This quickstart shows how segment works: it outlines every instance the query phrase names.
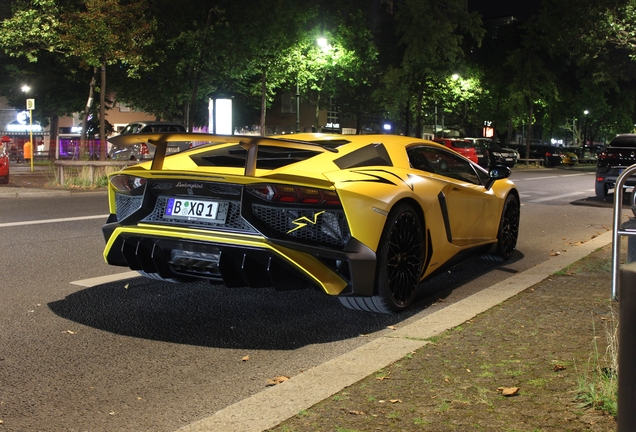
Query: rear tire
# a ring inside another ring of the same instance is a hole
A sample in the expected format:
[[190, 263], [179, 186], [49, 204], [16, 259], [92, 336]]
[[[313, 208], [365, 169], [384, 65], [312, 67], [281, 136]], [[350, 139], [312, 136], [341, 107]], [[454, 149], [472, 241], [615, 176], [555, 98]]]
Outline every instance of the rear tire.
[[351, 309], [383, 313], [396, 313], [407, 309], [414, 301], [421, 275], [424, 258], [424, 232], [422, 224], [418, 216], [411, 206], [403, 203], [394, 207], [389, 214], [382, 234], [377, 252], [377, 259], [375, 285], [375, 290], [377, 294], [370, 297], [339, 297], [341, 304]]
[[595, 190], [596, 196], [600, 198], [604, 198], [608, 196], [609, 190], [608, 185], [604, 182], [599, 182], [597, 181], [595, 185]]

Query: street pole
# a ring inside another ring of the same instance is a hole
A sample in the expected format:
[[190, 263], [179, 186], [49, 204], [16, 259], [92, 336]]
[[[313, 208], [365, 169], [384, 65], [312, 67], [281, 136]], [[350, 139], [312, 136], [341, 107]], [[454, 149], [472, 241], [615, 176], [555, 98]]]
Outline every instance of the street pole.
[[30, 169], [32, 173], [34, 170], [34, 148], [32, 130], [32, 113], [35, 106], [35, 99], [26, 99], [26, 107], [29, 112], [29, 141], [31, 146]]
[[299, 83], [297, 78], [296, 89], [296, 133], [300, 133], [300, 100]]

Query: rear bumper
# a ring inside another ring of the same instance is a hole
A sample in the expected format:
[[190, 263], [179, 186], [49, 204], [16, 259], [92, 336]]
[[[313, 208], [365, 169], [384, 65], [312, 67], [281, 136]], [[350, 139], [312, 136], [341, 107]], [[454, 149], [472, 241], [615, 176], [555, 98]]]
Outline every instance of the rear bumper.
[[330, 295], [345, 295], [368, 296], [373, 295], [376, 259], [375, 253], [355, 239], [350, 239], [343, 251], [278, 241], [251, 234], [234, 234], [169, 227], [159, 227], [150, 225], [122, 226], [111, 216], [103, 231], [106, 241], [104, 256], [107, 263], [158, 274], [165, 278], [180, 276], [204, 279], [221, 283], [229, 287], [273, 287], [278, 290], [317, 288]]
[[[596, 175], [596, 183], [602, 183], [607, 184], [609, 189], [613, 189], [615, 185], [618, 178], [625, 168], [626, 167], [619, 167], [615, 168], [612, 168], [600, 170], [597, 170]], [[636, 175], [633, 175], [625, 180], [624, 186], [628, 187], [632, 187], [636, 186]]]

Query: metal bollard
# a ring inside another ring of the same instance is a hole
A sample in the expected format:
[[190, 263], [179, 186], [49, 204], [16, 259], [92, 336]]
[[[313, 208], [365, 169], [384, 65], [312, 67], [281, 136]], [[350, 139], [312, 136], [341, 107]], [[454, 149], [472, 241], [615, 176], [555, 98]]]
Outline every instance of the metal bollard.
[[621, 267], [620, 272], [619, 340], [618, 377], [618, 432], [632, 432], [636, 423], [636, 366], [636, 319], [636, 262], [632, 262]]
[[[636, 262], [636, 238], [633, 234], [627, 237], [627, 253], [626, 262]], [[629, 218], [629, 220], [623, 223], [620, 227], [622, 231], [633, 232], [636, 236], [636, 218]], [[636, 209], [632, 208], [636, 215]]]

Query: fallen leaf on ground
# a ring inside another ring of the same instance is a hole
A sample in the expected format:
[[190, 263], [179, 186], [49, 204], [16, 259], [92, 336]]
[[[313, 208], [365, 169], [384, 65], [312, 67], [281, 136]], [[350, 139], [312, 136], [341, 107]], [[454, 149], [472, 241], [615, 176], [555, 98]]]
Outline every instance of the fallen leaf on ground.
[[78, 333], [70, 330], [65, 331], [69, 334], [74, 335], [75, 335]]
[[249, 355], [244, 356], [241, 360], [244, 361], [244, 362], [249, 360], [249, 358], [250, 360]]
[[398, 329], [394, 326], [392, 325], [391, 325], [386, 327], [389, 329], [394, 330]]
[[550, 253], [550, 256], [557, 256], [561, 255], [561, 253], [557, 251], [558, 252], [554, 252]]
[[350, 414], [357, 415], [362, 415], [366, 414], [362, 411], [359, 411], [352, 410], [348, 411]]
[[127, 284], [123, 286], [125, 287], [123, 288], [128, 289], [129, 288], [129, 284]]
[[390, 400], [388, 401], [395, 404], [396, 403], [402, 403], [402, 400], [398, 399], [392, 399]]
[[278, 376], [272, 379], [267, 379], [267, 386], [273, 386], [281, 383], [286, 381], [290, 379], [290, 377], [284, 376]]
[[507, 388], [501, 387], [497, 390], [501, 392], [503, 396], [512, 396], [517, 395], [520, 389], [517, 387], [511, 387]]
[[561, 365], [557, 364], [555, 365], [554, 366], [554, 370], [555, 372], [567, 369], [565, 365]]

